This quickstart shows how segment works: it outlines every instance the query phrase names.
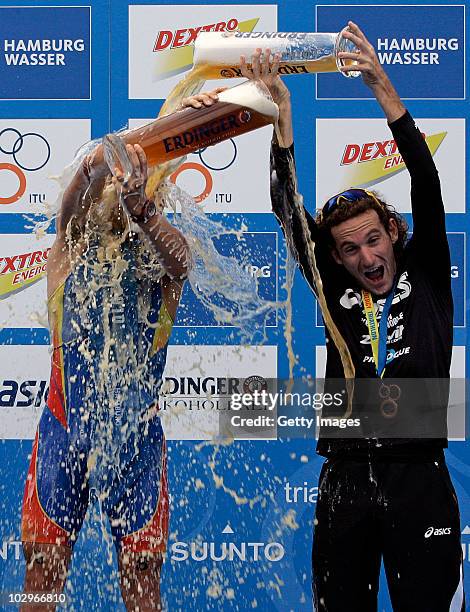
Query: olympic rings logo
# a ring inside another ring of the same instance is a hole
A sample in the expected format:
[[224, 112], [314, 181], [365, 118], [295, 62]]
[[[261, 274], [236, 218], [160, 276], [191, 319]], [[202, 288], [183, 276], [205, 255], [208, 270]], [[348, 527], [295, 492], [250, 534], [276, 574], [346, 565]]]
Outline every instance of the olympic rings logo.
[[[8, 172], [13, 173], [18, 180], [18, 188], [14, 193], [5, 197], [0, 197], [0, 205], [8, 205], [17, 202], [24, 194], [26, 190], [26, 178], [25, 171], [32, 172], [40, 170], [48, 163], [51, 153], [50, 145], [42, 135], [34, 132], [29, 132], [22, 134], [14, 128], [5, 128], [0, 133], [0, 152], [6, 155], [12, 156], [15, 163], [0, 163], [0, 172]], [[42, 150], [39, 159], [34, 164], [28, 163], [21, 157], [20, 153], [25, 151], [25, 143], [27, 143], [30, 149], [36, 150], [39, 146]], [[16, 138], [11, 146], [7, 147], [2, 145], [2, 138], [8, 133], [14, 134]]]
[[220, 166], [212, 165], [205, 160], [204, 155], [208, 148], [199, 149], [193, 153], [199, 157], [201, 163], [193, 162], [185, 162], [170, 176], [170, 180], [175, 184], [179, 176], [184, 172], [188, 170], [192, 170], [200, 173], [204, 180], [205, 184], [200, 194], [193, 196], [196, 203], [200, 203], [208, 197], [212, 191], [213, 187], [213, 178], [210, 171], [215, 171], [217, 172], [227, 170], [235, 162], [237, 155], [237, 147], [235, 141], [232, 139], [225, 141], [231, 145], [231, 151], [229, 154], [229, 161]]

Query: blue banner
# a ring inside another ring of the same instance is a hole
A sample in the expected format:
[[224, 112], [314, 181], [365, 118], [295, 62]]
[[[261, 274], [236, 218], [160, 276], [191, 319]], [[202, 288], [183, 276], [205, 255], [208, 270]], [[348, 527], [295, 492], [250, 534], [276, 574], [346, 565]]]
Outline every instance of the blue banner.
[[[403, 99], [465, 99], [465, 59], [464, 6], [424, 5], [351, 5], [317, 5], [317, 31], [336, 32], [344, 28], [350, 20], [360, 25], [371, 43], [376, 49], [379, 60], [384, 67]], [[318, 99], [362, 99], [371, 97], [369, 89], [364, 88], [360, 79], [337, 80], [322, 74], [318, 78]]]
[[[257, 279], [258, 296], [262, 299], [273, 303], [272, 312], [266, 316], [266, 325], [270, 327], [276, 326], [277, 322], [274, 304], [277, 299], [278, 258], [277, 245], [278, 235], [274, 232], [260, 232], [256, 233], [243, 233], [241, 240], [235, 234], [227, 234], [215, 239], [214, 243], [217, 249], [222, 255], [236, 258], [242, 268], [250, 275]], [[186, 283], [178, 310], [175, 326], [180, 327], [203, 326], [221, 326], [230, 325], [230, 322], [216, 321], [213, 311], [209, 310], [195, 294], [190, 284]], [[223, 306], [223, 297], [211, 296], [214, 303]]]
[[21, 7], [0, 7], [0, 99], [23, 100], [58, 99], [91, 99], [91, 74], [90, 70], [91, 50], [90, 30], [91, 24], [91, 7], [46, 7], [25, 6]]

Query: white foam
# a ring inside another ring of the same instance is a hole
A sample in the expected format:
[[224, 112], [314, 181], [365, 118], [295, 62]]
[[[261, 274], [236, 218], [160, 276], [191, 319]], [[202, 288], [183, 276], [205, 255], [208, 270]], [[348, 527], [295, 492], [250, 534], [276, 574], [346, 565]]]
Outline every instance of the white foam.
[[257, 32], [245, 37], [236, 33], [216, 32], [201, 32], [196, 39], [194, 55], [194, 65], [205, 64], [216, 66], [235, 66], [239, 65], [240, 54], [250, 58], [257, 48], [261, 48], [263, 51], [269, 48], [273, 54], [278, 52], [281, 56], [281, 60], [300, 62], [316, 60], [325, 55], [325, 51], [334, 56], [336, 42], [338, 38], [338, 33], [263, 33]]
[[279, 113], [279, 109], [272, 99], [268, 89], [263, 83], [256, 81], [248, 81], [226, 90], [218, 95], [221, 102], [235, 104], [249, 108], [266, 116], [271, 117], [277, 120]]
[[250, 56], [258, 47], [263, 49], [270, 48], [274, 54], [277, 52], [282, 53], [287, 47], [289, 43], [289, 39], [282, 37], [275, 37], [268, 39], [246, 39], [242, 37], [238, 37], [233, 34], [218, 32], [201, 32], [196, 39], [194, 57], [194, 65], [203, 64], [207, 63], [211, 65], [239, 65], [240, 55]]

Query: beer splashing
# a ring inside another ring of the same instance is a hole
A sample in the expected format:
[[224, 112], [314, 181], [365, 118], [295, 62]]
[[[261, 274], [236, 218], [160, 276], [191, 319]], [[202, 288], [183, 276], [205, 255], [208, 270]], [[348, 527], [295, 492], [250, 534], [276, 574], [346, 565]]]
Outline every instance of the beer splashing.
[[[82, 562], [75, 559], [75, 566], [88, 577], [84, 584], [92, 585], [104, 600], [119, 602], [119, 596], [111, 586], [120, 583], [116, 568], [114, 547], [107, 530], [102, 508], [112, 494], [113, 477], [119, 470], [116, 460], [120, 449], [127, 445], [131, 454], [137, 455], [139, 451], [135, 435], [146, 414], [135, 382], [148, 377], [155, 391], [162, 381], [153, 379], [147, 370], [146, 355], [132, 337], [123, 336], [119, 329], [122, 313], [118, 312], [126, 291], [125, 278], [131, 271], [137, 273], [141, 291], [137, 296], [138, 317], [148, 322], [149, 304], [145, 284], [145, 277], [159, 278], [165, 273], [157, 261], [149, 261], [145, 236], [134, 234], [125, 216], [120, 217], [117, 231], [111, 213], [116, 208], [117, 196], [108, 184], [101, 201], [94, 204], [83, 235], [77, 237], [72, 223], [68, 228], [67, 255], [72, 263], [71, 286], [77, 301], [71, 326], [75, 333], [79, 356], [90, 377], [81, 379], [83, 396], [77, 409], [82, 413], [72, 434], [78, 455], [86, 449], [89, 486], [95, 491], [95, 503], [90, 500], [89, 519], [80, 536], [81, 542], [99, 540], [107, 544], [106, 570], [99, 555]], [[160, 189], [173, 209], [179, 202], [182, 212], [175, 220], [190, 241], [195, 261], [189, 279], [197, 295], [220, 322], [228, 322], [239, 328], [244, 342], [264, 341], [267, 315], [278, 305], [261, 300], [258, 295], [256, 280], [232, 258], [222, 257], [214, 247], [214, 238], [228, 232], [222, 224], [213, 222], [192, 199], [166, 179], [185, 158], [155, 168], [147, 186], [148, 196]], [[220, 440], [213, 440], [214, 455], [207, 463], [216, 488], [223, 490], [235, 503], [252, 506], [262, 501], [259, 494], [251, 499], [229, 486], [217, 472], [217, 454], [221, 446]], [[182, 98], [199, 91], [203, 84], [200, 74], [196, 71], [176, 88], [162, 108], [162, 114], [176, 109]], [[99, 142], [93, 141], [83, 146], [76, 158], [57, 179], [63, 189], [58, 201], [85, 156], [95, 149]], [[68, 609], [81, 609], [92, 595], [75, 592], [76, 571], [73, 580], [68, 579], [65, 590], [69, 597]], [[94, 346], [90, 339], [100, 328], [104, 343], [99, 347]], [[222, 306], [213, 297], [220, 293], [227, 297], [229, 306]], [[290, 292], [294, 267], [290, 259], [287, 287]], [[96, 317], [98, 295], [102, 297], [102, 310], [98, 321]], [[52, 213], [46, 225], [42, 224], [38, 229], [43, 233], [56, 216]], [[269, 495], [269, 485], [264, 484], [263, 495]], [[243, 229], [230, 231], [241, 237]], [[289, 322], [287, 336], [291, 338], [291, 326]], [[67, 384], [74, 384], [81, 381], [70, 379]]]
[[[348, 396], [348, 407], [343, 417], [347, 418], [351, 415], [354, 387], [355, 369], [349, 349], [331, 316], [324, 293], [322, 279], [317, 266], [315, 251], [315, 244], [312, 239], [303, 204], [303, 197], [298, 191], [297, 178], [294, 161], [288, 150], [288, 157], [289, 171], [292, 183], [295, 212], [301, 224], [303, 238], [307, 248], [307, 257], [312, 273], [313, 281], [316, 288], [316, 297], [322, 313], [325, 324], [339, 352], [344, 372]], [[293, 255], [296, 251], [293, 238], [292, 217], [290, 211], [284, 211], [283, 220], [287, 225], [285, 233], [288, 248]], [[276, 136], [281, 147], [283, 143], [279, 129], [276, 129]]]

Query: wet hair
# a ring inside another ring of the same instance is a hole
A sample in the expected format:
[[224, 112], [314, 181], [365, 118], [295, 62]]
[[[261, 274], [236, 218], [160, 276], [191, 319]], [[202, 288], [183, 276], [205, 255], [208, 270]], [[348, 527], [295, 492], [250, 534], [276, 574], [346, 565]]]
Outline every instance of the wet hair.
[[395, 257], [399, 259], [404, 249], [407, 240], [408, 226], [406, 220], [390, 205], [377, 196], [376, 192], [370, 192], [371, 195], [366, 194], [364, 197], [354, 201], [350, 201], [343, 198], [338, 201], [327, 215], [321, 212], [317, 215], [316, 220], [321, 242], [326, 245], [331, 249], [335, 249], [335, 243], [330, 230], [341, 223], [357, 216], [369, 210], [375, 210], [385, 230], [389, 235], [389, 220], [394, 219], [397, 225], [398, 231], [398, 237], [393, 246]]

